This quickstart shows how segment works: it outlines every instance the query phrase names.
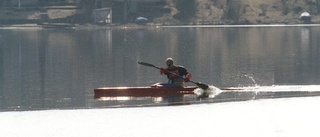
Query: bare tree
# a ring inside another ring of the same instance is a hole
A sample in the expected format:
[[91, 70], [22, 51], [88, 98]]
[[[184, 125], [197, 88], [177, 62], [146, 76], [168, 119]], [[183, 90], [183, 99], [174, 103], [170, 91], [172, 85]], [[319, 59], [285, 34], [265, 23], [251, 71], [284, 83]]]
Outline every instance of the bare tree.
[[316, 2], [317, 12], [320, 13], [320, 0], [316, 0]]

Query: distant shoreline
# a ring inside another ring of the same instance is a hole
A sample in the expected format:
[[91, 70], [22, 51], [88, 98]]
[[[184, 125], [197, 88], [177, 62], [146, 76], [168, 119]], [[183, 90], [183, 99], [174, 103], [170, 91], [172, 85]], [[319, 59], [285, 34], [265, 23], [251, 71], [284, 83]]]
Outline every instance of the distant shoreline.
[[319, 27], [320, 25], [320, 24], [263, 24], [259, 25], [191, 25], [175, 26], [160, 26], [164, 28], [182, 27], [201, 27], [206, 28], [204, 27], [219, 28], [227, 28], [232, 27], [236, 28], [253, 27]]
[[[79, 25], [63, 24], [48, 24], [44, 25], [32, 24], [17, 24], [13, 25], [0, 25], [0, 29], [2, 30], [7, 29], [26, 29], [30, 30], [49, 29], [80, 29], [78, 30], [85, 29], [129, 29], [150, 28], [243, 28], [264, 27], [319, 27], [320, 25], [320, 24], [270, 24], [250, 25], [173, 25], [169, 26], [165, 25], [144, 25], [128, 24], [118, 25], [108, 26], [104, 26], [92, 24]], [[50, 26], [47, 25], [52, 25]]]

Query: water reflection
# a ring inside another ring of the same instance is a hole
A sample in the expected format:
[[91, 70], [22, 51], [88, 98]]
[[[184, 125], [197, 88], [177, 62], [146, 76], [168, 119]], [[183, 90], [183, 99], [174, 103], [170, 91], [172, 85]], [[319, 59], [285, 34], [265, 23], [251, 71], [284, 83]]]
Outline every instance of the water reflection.
[[302, 47], [306, 47], [309, 46], [310, 38], [310, 29], [312, 28], [301, 28], [301, 45]]
[[[100, 102], [96, 105], [98, 106], [117, 107], [128, 107], [135, 106], [133, 107], [140, 106], [163, 106], [182, 105], [189, 105], [192, 103], [190, 102], [195, 102], [196, 98], [193, 94], [193, 96], [187, 95], [189, 96], [185, 96], [159, 97], [137, 97], [125, 96], [113, 97], [103, 96], [95, 99]], [[109, 105], [112, 104], [114, 105]]]
[[[320, 84], [320, 53], [318, 37], [320, 32], [318, 27], [278, 27], [276, 28], [170, 28], [103, 30], [0, 30], [0, 109], [15, 108], [54, 108], [87, 107], [96, 106], [101, 103], [93, 99], [93, 89], [98, 87], [131, 86], [148, 86], [158, 82], [166, 81], [165, 77], [161, 76], [157, 70], [138, 65], [137, 61], [141, 60], [152, 63], [160, 67], [164, 65], [164, 60], [168, 57], [174, 58], [178, 64], [184, 65], [193, 74], [192, 81], [199, 81], [219, 87], [285, 84]], [[102, 105], [109, 105], [107, 102]]]

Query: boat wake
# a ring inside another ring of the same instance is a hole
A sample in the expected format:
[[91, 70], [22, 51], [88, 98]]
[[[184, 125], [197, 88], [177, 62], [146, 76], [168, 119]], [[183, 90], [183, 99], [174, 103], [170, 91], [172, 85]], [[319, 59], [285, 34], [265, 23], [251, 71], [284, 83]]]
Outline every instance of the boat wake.
[[198, 99], [207, 98], [214, 98], [215, 101], [238, 101], [262, 99], [271, 98], [280, 98], [297, 97], [316, 96], [320, 96], [320, 85], [275, 85], [271, 86], [264, 86], [246, 87], [224, 88], [220, 89], [213, 86], [211, 86], [206, 90], [205, 90], [198, 88], [193, 91], [197, 96]]
[[193, 91], [195, 95], [196, 93], [197, 97], [206, 97], [213, 98], [219, 94], [223, 92], [223, 91], [218, 88], [213, 86], [209, 86], [209, 88], [205, 90], [201, 89], [202, 88], [197, 88]]

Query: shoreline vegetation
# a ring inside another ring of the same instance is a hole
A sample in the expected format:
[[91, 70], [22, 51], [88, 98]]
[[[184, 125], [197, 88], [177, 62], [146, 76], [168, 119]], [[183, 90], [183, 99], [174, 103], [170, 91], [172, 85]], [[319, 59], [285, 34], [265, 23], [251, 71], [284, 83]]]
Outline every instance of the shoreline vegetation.
[[[0, 9], [0, 26], [2, 29], [7, 28], [69, 28], [73, 29], [116, 28], [136, 28], [176, 26], [223, 27], [227, 25], [248, 25], [273, 26], [278, 24], [288, 26], [317, 26], [320, 22], [320, 0], [240, 0], [242, 1], [234, 0], [167, 0], [161, 3], [142, 4], [137, 6], [144, 10], [137, 10], [135, 14], [128, 14], [124, 19], [122, 14], [118, 14], [123, 11], [121, 3], [117, 3], [109, 1], [93, 0], [66, 0], [63, 2], [55, 5], [49, 4], [44, 4], [35, 6], [33, 5], [14, 7], [18, 5], [14, 5], [6, 8], [2, 2]], [[112, 24], [101, 24], [93, 23], [91, 15], [93, 9], [111, 6], [109, 5], [113, 5]], [[134, 23], [132, 20], [139, 16], [147, 17], [151, 21], [143, 24]], [[311, 16], [309, 21], [307, 22], [299, 17], [303, 12], [308, 12]], [[141, 5], [146, 6], [141, 8]]]
[[104, 26], [91, 24], [66, 26], [61, 26], [47, 27], [42, 25], [32, 24], [21, 24], [17, 25], [0, 25], [0, 30], [9, 29], [17, 29], [26, 30], [30, 29], [31, 30], [52, 29], [68, 29], [81, 30], [92, 29], [90, 30], [99, 29], [144, 29], [149, 28], [153, 29], [166, 28], [250, 28], [256, 28], [281, 27], [320, 27], [320, 24], [266, 24], [246, 25], [171, 25], [167, 26], [157, 25], [144, 25], [128, 24], [112, 26]]

